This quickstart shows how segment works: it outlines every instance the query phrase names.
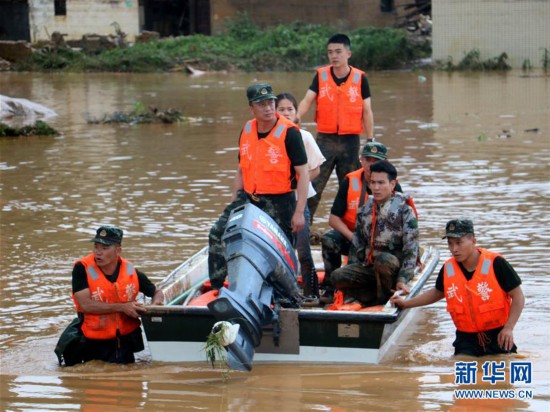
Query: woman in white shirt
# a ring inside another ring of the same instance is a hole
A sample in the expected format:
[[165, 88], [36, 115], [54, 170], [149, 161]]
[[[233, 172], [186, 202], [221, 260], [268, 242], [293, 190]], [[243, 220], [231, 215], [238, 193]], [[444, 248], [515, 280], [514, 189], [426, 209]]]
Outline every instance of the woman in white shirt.
[[[310, 242], [310, 230], [309, 226], [310, 216], [309, 210], [306, 203], [306, 207], [304, 211], [305, 223], [304, 229], [296, 233], [296, 247], [300, 264], [300, 270], [306, 303], [313, 305], [318, 304], [319, 288], [317, 275], [311, 253]], [[311, 182], [320, 172], [320, 165], [326, 160], [322, 154], [315, 140], [310, 132], [300, 129], [305, 149], [307, 154], [310, 183], [309, 182], [308, 199], [316, 194]], [[294, 96], [289, 93], [282, 93], [277, 96], [276, 108], [278, 113], [292, 122], [296, 122], [297, 106], [297, 102]]]

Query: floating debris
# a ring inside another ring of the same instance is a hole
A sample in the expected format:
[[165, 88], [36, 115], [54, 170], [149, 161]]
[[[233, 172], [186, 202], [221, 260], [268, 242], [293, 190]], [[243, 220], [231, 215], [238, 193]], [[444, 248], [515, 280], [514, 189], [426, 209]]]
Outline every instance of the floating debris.
[[235, 340], [239, 329], [237, 325], [233, 325], [228, 322], [221, 321], [214, 324], [211, 332], [208, 336], [204, 348], [203, 348], [206, 354], [207, 361], [211, 364], [212, 368], [221, 369], [223, 378], [226, 382], [229, 378], [230, 369], [227, 365], [227, 352], [225, 348], [226, 345]]
[[163, 123], [167, 124], [187, 121], [180, 111], [172, 108], [162, 110], [150, 105], [147, 112], [142, 103], [138, 102], [134, 104], [134, 109], [128, 113], [117, 111], [110, 115], [106, 114], [101, 118], [88, 118], [87, 121], [90, 124], [123, 123], [132, 124], [155, 123]]
[[1, 122], [0, 123], [0, 137], [8, 137], [31, 136], [56, 136], [60, 133], [46, 123], [42, 121], [38, 121], [31, 125], [27, 125], [20, 127], [13, 127]]
[[497, 138], [502, 139], [508, 139], [512, 137], [512, 134], [513, 130], [511, 130], [503, 129], [497, 136]]
[[423, 124], [419, 124], [417, 127], [421, 129], [435, 129], [439, 127], [439, 124], [435, 123], [421, 123]]
[[23, 98], [13, 98], [8, 96], [0, 95], [0, 121], [7, 125], [15, 127], [20, 126], [32, 126], [38, 121], [43, 121], [51, 118], [57, 116], [56, 112], [42, 105]]

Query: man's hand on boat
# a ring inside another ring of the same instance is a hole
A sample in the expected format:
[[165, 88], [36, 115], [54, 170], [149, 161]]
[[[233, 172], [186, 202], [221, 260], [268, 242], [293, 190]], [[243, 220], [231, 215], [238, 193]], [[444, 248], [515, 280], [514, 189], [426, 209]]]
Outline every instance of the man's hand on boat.
[[406, 307], [406, 302], [401, 293], [397, 293], [397, 292], [392, 295], [392, 296], [389, 301], [390, 301], [391, 305], [395, 307], [399, 307], [401, 309], [405, 309]]
[[[139, 317], [141, 313], [146, 313], [147, 309], [143, 305], [143, 303], [132, 301], [134, 302], [129, 302], [121, 303], [121, 308], [120, 312], [124, 313], [128, 316], [135, 318]], [[161, 289], [157, 289], [151, 301], [150, 305], [163, 305], [164, 301], [164, 295]]]
[[400, 308], [404, 308], [405, 302], [405, 300], [401, 297], [410, 293], [410, 287], [406, 284], [402, 282], [398, 282], [396, 285], [396, 290], [392, 291], [395, 293], [390, 297], [390, 302], [392, 306], [396, 306]]
[[147, 311], [145, 307], [143, 307], [143, 304], [136, 302], [126, 302], [120, 304], [120, 311], [127, 315], [128, 316], [134, 318], [138, 318], [140, 315], [140, 313], [146, 313]]

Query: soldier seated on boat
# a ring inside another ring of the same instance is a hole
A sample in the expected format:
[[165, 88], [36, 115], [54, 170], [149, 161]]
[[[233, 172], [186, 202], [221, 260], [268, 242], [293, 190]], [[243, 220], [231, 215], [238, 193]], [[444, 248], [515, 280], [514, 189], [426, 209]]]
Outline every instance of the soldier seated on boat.
[[[323, 282], [324, 293], [321, 299], [324, 303], [332, 303], [334, 290], [331, 280], [331, 273], [342, 266], [342, 255], [348, 255], [355, 226], [357, 213], [358, 210], [372, 193], [368, 186], [370, 181], [370, 165], [378, 161], [387, 159], [387, 149], [384, 144], [377, 142], [369, 142], [364, 146], [360, 158], [361, 168], [346, 175], [340, 184], [339, 189], [332, 205], [328, 223], [332, 229], [324, 234], [321, 241], [325, 276]], [[402, 192], [400, 184], [396, 182], [395, 191]]]
[[477, 240], [475, 236], [473, 222], [466, 218], [457, 218], [449, 221], [446, 225], [445, 237], [452, 256], [441, 268], [434, 288], [408, 300], [396, 296], [391, 298], [391, 302], [403, 309], [427, 305], [438, 301], [445, 297], [448, 311], [456, 327], [456, 338], [453, 343], [456, 355], [480, 356], [503, 353], [516, 352], [517, 348], [514, 342], [513, 330], [522, 312], [525, 300], [521, 286], [521, 280], [511, 265], [500, 254], [476, 247]]
[[152, 304], [162, 304], [164, 299], [162, 290], [156, 288], [146, 275], [134, 267], [132, 263], [121, 257], [123, 232], [120, 228], [112, 226], [101, 226], [92, 240], [94, 244], [93, 252], [75, 263], [72, 274], [72, 282], [73, 298], [81, 324], [81, 359], [73, 355], [70, 362], [64, 361], [67, 365], [95, 359], [113, 363], [131, 363], [135, 362], [134, 353], [144, 349], [140, 326], [139, 314], [147, 311], [136, 299], [139, 291], [152, 299]]
[[349, 264], [334, 271], [331, 276], [332, 285], [344, 294], [345, 302], [357, 301], [364, 306], [371, 306], [386, 303], [395, 289], [409, 291], [407, 284], [412, 278], [417, 264], [419, 245], [418, 223], [414, 204], [409, 196], [395, 191], [397, 172], [394, 166], [386, 160], [380, 160], [370, 166], [370, 187], [372, 194], [358, 211], [355, 229], [352, 239], [349, 256]]

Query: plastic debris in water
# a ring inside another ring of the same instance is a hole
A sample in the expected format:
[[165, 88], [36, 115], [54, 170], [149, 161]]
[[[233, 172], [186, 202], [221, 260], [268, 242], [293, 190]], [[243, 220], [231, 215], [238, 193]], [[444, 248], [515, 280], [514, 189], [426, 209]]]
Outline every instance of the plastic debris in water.
[[435, 123], [423, 123], [418, 125], [418, 128], [423, 129], [434, 129], [439, 127], [439, 124]]

